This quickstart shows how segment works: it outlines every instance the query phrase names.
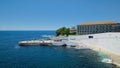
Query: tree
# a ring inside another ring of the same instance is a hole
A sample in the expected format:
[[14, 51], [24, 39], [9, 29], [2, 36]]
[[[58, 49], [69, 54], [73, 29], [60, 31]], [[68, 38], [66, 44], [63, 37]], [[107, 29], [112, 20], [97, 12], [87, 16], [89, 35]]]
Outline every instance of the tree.
[[62, 27], [56, 30], [56, 32], [57, 36], [62, 35], [62, 36], [70, 34], [67, 32], [69, 32], [68, 28], [64, 27]]
[[56, 36], [62, 35], [63, 36], [67, 35], [65, 36], [74, 35], [76, 34], [76, 32], [72, 33], [70, 33], [70, 28], [62, 27], [56, 30]]
[[68, 36], [70, 33], [70, 29], [68, 28], [66, 28], [65, 31], [66, 36]]

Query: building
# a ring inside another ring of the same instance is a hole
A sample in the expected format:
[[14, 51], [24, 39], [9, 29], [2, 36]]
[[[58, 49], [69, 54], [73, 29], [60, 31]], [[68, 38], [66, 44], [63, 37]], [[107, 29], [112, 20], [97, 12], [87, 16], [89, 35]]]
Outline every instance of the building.
[[85, 23], [78, 25], [77, 26], [77, 33], [78, 35], [91, 34], [99, 33], [112, 32], [120, 32], [120, 23], [116, 22], [87, 22], [89, 23]]
[[76, 33], [76, 28], [75, 27], [71, 27], [70, 29], [70, 33]]

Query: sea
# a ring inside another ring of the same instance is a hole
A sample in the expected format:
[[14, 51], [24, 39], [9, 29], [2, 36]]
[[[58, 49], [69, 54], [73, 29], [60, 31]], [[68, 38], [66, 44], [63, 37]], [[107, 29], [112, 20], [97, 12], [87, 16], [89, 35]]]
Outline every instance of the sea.
[[51, 36], [56, 35], [55, 32], [56, 31], [0, 31], [0, 68], [115, 68], [113, 64], [109, 64], [105, 62], [102, 62], [103, 58], [105, 58], [105, 55], [89, 49], [77, 49], [68, 47], [52, 46], [19, 46], [19, 41], [28, 40], [41, 39], [45, 39], [46, 37], [44, 36]]

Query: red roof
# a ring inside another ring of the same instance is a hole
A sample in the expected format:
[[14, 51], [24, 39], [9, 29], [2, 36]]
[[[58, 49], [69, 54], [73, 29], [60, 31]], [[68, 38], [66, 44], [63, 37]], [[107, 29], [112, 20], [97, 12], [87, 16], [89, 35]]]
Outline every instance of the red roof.
[[119, 24], [116, 22], [86, 22], [88, 23], [79, 24], [82, 25], [94, 25], [107, 24]]

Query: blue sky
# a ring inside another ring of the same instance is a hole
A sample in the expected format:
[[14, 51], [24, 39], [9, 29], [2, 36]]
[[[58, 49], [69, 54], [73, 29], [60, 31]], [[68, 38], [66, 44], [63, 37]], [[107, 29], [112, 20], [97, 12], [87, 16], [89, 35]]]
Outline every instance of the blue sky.
[[120, 0], [0, 0], [0, 30], [55, 30], [58, 28], [63, 26], [68, 27], [75, 26], [78, 24], [86, 22], [91, 22], [108, 21], [115, 21], [120, 22]]

